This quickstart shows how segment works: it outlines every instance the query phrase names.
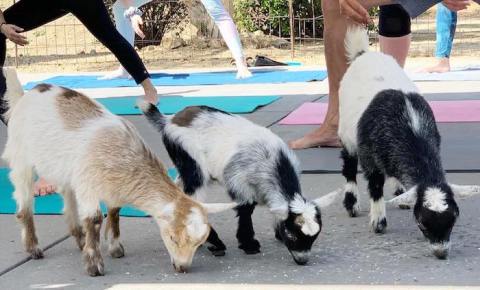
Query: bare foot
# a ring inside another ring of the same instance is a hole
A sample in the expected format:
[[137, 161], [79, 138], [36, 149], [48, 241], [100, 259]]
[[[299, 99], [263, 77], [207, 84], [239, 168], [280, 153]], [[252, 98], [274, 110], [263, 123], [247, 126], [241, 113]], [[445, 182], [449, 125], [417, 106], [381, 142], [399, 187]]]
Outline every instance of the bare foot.
[[338, 136], [336, 127], [328, 126], [323, 126], [307, 134], [303, 137], [296, 140], [289, 141], [289, 147], [293, 149], [303, 149], [315, 147], [340, 147], [342, 146]]
[[438, 63], [436, 65], [429, 67], [424, 68], [419, 70], [418, 72], [425, 73], [442, 73], [449, 72], [451, 68], [450, 69], [450, 65], [449, 58], [440, 58]]
[[42, 196], [54, 193], [56, 189], [55, 186], [55, 185], [48, 183], [45, 179], [41, 178], [39, 178], [39, 180], [35, 183], [34, 188], [34, 194], [37, 196]]
[[252, 76], [252, 74], [248, 69], [247, 65], [245, 64], [241, 65], [238, 65], [237, 68], [237, 73], [236, 78], [239, 79], [243, 79], [248, 78]]

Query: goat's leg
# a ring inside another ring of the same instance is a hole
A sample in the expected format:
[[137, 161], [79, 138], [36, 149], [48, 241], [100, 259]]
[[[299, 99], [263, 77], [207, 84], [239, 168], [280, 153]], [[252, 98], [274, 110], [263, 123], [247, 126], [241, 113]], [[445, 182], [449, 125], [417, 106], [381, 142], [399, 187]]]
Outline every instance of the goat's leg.
[[[394, 178], [393, 177], [394, 183], [394, 196], [399, 196], [404, 193], [405, 193], [406, 189], [405, 188], [400, 182], [398, 179]], [[401, 209], [410, 209], [410, 206], [407, 204], [400, 204], [398, 207]]]
[[113, 208], [109, 208], [108, 212], [106, 225], [105, 230], [105, 237], [109, 239], [109, 243], [108, 250], [111, 256], [115, 258], [120, 258], [124, 256], [124, 249], [123, 245], [119, 242], [120, 230], [119, 221], [120, 215], [119, 217], [120, 207], [115, 207]]
[[40, 259], [44, 257], [43, 251], [38, 246], [38, 239], [36, 235], [33, 217], [33, 195], [34, 173], [33, 168], [20, 168], [16, 166], [12, 166], [12, 170], [10, 173], [10, 178], [15, 188], [13, 195], [17, 204], [17, 211], [16, 218], [22, 226], [22, 241], [26, 251], [30, 254], [33, 259]]
[[243, 250], [247, 254], [256, 254], [260, 252], [260, 243], [254, 237], [255, 233], [253, 227], [252, 219], [251, 217], [255, 208], [256, 204], [256, 203], [243, 205], [236, 207], [237, 214], [238, 218], [238, 227], [236, 236], [239, 244], [239, 248]]
[[81, 225], [78, 213], [78, 209], [76, 199], [74, 193], [70, 188], [66, 187], [60, 190], [64, 198], [64, 212], [67, 222], [69, 229], [70, 234], [75, 238], [77, 245], [82, 251], [85, 244], [85, 234]]
[[100, 233], [103, 216], [99, 206], [100, 200], [95, 195], [90, 193], [92, 189], [82, 189], [75, 192], [77, 200], [80, 217], [83, 223], [83, 229], [85, 233], [85, 245], [83, 249], [83, 259], [86, 272], [91, 276], [100, 276], [104, 275], [104, 265], [100, 250]]
[[383, 188], [385, 180], [385, 176], [378, 170], [376, 169], [372, 171], [365, 172], [365, 176], [368, 181], [368, 189], [370, 196], [370, 203], [371, 207], [370, 209], [371, 227], [375, 233], [384, 233], [386, 229], [387, 225], [386, 216], [386, 211], [384, 199], [383, 194]]
[[343, 165], [342, 174], [346, 179], [347, 182], [344, 187], [344, 197], [343, 204], [348, 213], [352, 217], [356, 217], [359, 212], [359, 198], [357, 182], [356, 178], [358, 169], [358, 158], [356, 153], [350, 153], [344, 148], [341, 153], [341, 157], [343, 160]]
[[207, 240], [207, 241], [210, 245], [207, 247], [210, 252], [215, 256], [224, 256], [225, 254], [226, 247], [225, 245], [219, 237], [217, 233], [213, 227], [212, 226]]

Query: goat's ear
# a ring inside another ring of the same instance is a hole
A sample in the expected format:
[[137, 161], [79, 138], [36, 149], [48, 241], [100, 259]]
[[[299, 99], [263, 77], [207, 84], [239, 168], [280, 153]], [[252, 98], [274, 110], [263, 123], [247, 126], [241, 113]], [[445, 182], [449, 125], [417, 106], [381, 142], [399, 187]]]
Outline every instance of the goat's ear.
[[172, 201], [171, 203], [169, 203], [161, 210], [159, 216], [158, 214], [158, 218], [164, 221], [169, 222], [173, 220], [174, 212], [175, 208], [175, 205]]
[[475, 195], [480, 194], [480, 186], [474, 185], [463, 185], [449, 184], [456, 198], [457, 197], [462, 198], [469, 197]]
[[393, 206], [404, 205], [412, 205], [415, 203], [417, 196], [417, 188], [418, 187], [414, 186], [407, 191], [400, 195], [394, 198], [387, 201], [386, 200], [386, 204], [395, 205]]
[[201, 203], [202, 207], [210, 214], [215, 213], [217, 213], [231, 209], [237, 206], [239, 204], [232, 202], [234, 203]]
[[340, 188], [333, 191], [314, 200], [312, 201], [320, 208], [325, 208], [331, 205], [336, 199], [338, 195], [338, 194], [342, 192], [342, 188]]

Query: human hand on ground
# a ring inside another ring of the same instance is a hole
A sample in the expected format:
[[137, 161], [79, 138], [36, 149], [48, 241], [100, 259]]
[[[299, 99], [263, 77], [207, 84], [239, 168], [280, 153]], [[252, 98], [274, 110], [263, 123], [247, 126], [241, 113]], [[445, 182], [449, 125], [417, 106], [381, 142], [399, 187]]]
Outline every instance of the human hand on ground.
[[130, 17], [132, 27], [137, 35], [143, 39], [145, 38], [145, 35], [143, 31], [142, 32], [143, 21], [142, 17], [139, 15], [134, 15]]
[[[358, 0], [339, 0], [340, 10], [341, 14], [352, 20], [361, 24], [367, 24], [372, 23], [372, 21], [366, 8], [362, 6]], [[454, 0], [450, 0], [448, 1], [452, 1]]]
[[453, 11], [458, 11], [466, 9], [470, 4], [471, 1], [469, 0], [444, 0], [442, 3], [448, 8]]
[[3, 24], [0, 29], [1, 33], [2, 33], [11, 41], [19, 45], [23, 46], [29, 43], [27, 39], [24, 35], [20, 33], [24, 31], [24, 29], [12, 24]]

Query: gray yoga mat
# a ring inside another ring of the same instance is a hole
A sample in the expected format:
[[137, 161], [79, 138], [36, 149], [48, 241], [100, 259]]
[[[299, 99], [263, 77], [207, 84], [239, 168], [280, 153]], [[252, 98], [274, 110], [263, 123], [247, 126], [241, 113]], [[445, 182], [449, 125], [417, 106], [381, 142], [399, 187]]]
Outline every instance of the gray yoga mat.
[[[460, 92], [458, 93], [431, 93], [423, 94], [424, 98], [428, 101], [445, 101], [466, 100], [480, 100], [480, 92]], [[321, 98], [316, 101], [317, 102], [325, 103], [328, 102], [328, 96], [326, 96]]]
[[480, 81], [480, 68], [472, 68], [468, 69], [456, 70], [444, 73], [413, 73], [411, 72], [407, 75], [414, 81]]
[[[442, 150], [441, 152], [444, 169], [448, 172], [480, 172], [480, 123], [442, 123], [438, 125], [440, 133], [442, 137]], [[313, 149], [299, 150], [295, 151], [301, 163], [301, 168], [303, 173], [341, 173], [342, 163], [340, 156], [340, 149], [336, 148], [311, 148]], [[285, 140], [291, 140], [299, 136], [298, 131], [301, 131], [305, 133], [314, 128], [314, 126], [281, 126], [275, 125], [273, 130]], [[278, 127], [290, 127], [289, 129]]]

